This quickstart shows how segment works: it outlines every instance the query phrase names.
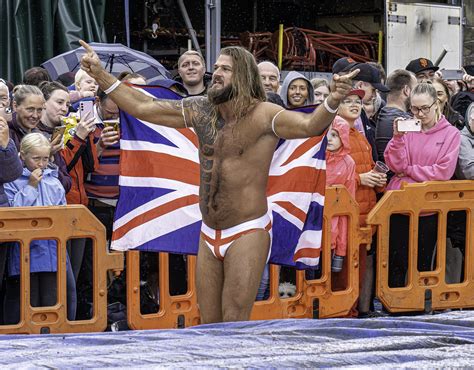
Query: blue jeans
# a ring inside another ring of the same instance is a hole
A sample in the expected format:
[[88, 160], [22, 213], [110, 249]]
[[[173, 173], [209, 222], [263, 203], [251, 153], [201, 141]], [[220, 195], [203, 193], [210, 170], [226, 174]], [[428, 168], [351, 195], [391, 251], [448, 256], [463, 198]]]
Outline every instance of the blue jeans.
[[266, 264], [263, 272], [261, 281], [258, 290], [257, 294], [256, 301], [267, 300], [269, 296], [269, 266], [270, 265]]

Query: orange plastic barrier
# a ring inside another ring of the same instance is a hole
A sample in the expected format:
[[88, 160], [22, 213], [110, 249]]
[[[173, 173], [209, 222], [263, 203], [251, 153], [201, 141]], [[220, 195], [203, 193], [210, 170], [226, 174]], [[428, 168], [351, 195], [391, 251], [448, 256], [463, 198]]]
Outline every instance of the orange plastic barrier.
[[[368, 224], [378, 226], [377, 276], [376, 287], [378, 298], [390, 312], [399, 312], [439, 310], [451, 308], [463, 308], [474, 307], [474, 278], [473, 274], [474, 260], [474, 239], [472, 234], [474, 225], [472, 215], [474, 208], [474, 181], [451, 181], [447, 182], [431, 182], [406, 185], [400, 190], [387, 192], [368, 216]], [[390, 288], [388, 283], [389, 235], [390, 216], [395, 213], [408, 214], [412, 217], [410, 235], [407, 283], [405, 287]], [[466, 245], [464, 282], [448, 285], [445, 278], [446, 264], [446, 240], [447, 216], [449, 211], [466, 211]], [[417, 268], [417, 252], [418, 216], [422, 213], [428, 212], [438, 213], [437, 265], [434, 271], [427, 271], [419, 272]]]
[[[14, 241], [21, 243], [21, 308], [20, 323], [13, 325], [6, 325], [0, 326], [0, 334], [41, 333], [97, 332], [105, 330], [107, 323], [107, 270], [123, 270], [123, 253], [108, 254], [106, 251], [105, 228], [86, 207], [79, 205], [75, 206], [0, 208], [0, 242]], [[90, 320], [78, 321], [68, 321], [66, 306], [66, 241], [72, 238], [90, 238], [93, 242], [93, 282], [94, 286], [93, 301], [93, 316]], [[30, 307], [30, 242], [35, 239], [53, 239], [57, 241], [58, 248], [57, 295], [57, 305], [50, 307]]]
[[[358, 298], [359, 292], [359, 245], [369, 244], [371, 240], [371, 228], [359, 228], [359, 207], [344, 186], [336, 186], [326, 189], [324, 215], [322, 249], [322, 273], [320, 278], [315, 280], [305, 280], [305, 271], [297, 271], [297, 288], [295, 297], [279, 299], [278, 288], [279, 283], [277, 267], [272, 265], [270, 284], [270, 298], [266, 301], [256, 302], [252, 312], [251, 319], [259, 320], [268, 319], [297, 318], [312, 318], [316, 316], [320, 318], [340, 317], [347, 315]], [[332, 280], [331, 271], [330, 235], [331, 219], [335, 216], [348, 216], [348, 232], [347, 265], [349, 270], [346, 289], [339, 291], [333, 291], [331, 287]], [[313, 315], [316, 310], [318, 315]]]
[[127, 319], [129, 327], [137, 330], [148, 329], [171, 328], [179, 328], [198, 325], [200, 321], [195, 290], [195, 256], [188, 256], [187, 261], [188, 290], [186, 294], [175, 296], [170, 296], [169, 281], [169, 263], [168, 253], [157, 253], [157, 259], [159, 257], [159, 295], [160, 307], [158, 313], [146, 314], [141, 314], [140, 297], [140, 252], [136, 251], [129, 251], [127, 254]]
[[[358, 259], [359, 245], [371, 243], [371, 230], [368, 228], [358, 229], [359, 211], [358, 206], [344, 187], [327, 188], [326, 194], [323, 230], [322, 277], [316, 280], [305, 280], [304, 271], [297, 271], [297, 291], [294, 297], [286, 299], [280, 299], [278, 292], [278, 267], [272, 265], [270, 276], [270, 296], [268, 300], [255, 303], [251, 316], [252, 320], [295, 318], [312, 318], [316, 302], [319, 318], [338, 317], [348, 314], [358, 297], [359, 292], [358, 267]], [[195, 257], [188, 258], [188, 291], [185, 295], [177, 296], [170, 296], [168, 278], [169, 274], [168, 257], [167, 253], [160, 253], [159, 264], [159, 276], [160, 308], [158, 313], [142, 315], [140, 309], [139, 251], [127, 252], [127, 301], [128, 325], [134, 329], [149, 329], [185, 327], [200, 324], [199, 313], [196, 302], [195, 285]], [[330, 234], [330, 221], [332, 217], [337, 215], [344, 215], [349, 217], [348, 248], [347, 255], [349, 271], [348, 276], [348, 283], [346, 289], [339, 291], [331, 291], [331, 265], [330, 238], [324, 237]]]

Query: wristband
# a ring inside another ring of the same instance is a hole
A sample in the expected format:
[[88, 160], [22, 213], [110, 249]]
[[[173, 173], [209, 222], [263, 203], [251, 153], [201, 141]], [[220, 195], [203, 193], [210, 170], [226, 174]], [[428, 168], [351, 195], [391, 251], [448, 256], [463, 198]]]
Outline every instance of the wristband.
[[327, 101], [327, 97], [323, 102], [324, 107], [328, 112], [332, 114], [336, 114], [338, 110], [338, 106], [336, 109], [331, 108], [328, 104]]
[[104, 93], [108, 95], [114, 91], [120, 84], [121, 82], [118, 80], [116, 80], [113, 84], [106, 89], [105, 88]]

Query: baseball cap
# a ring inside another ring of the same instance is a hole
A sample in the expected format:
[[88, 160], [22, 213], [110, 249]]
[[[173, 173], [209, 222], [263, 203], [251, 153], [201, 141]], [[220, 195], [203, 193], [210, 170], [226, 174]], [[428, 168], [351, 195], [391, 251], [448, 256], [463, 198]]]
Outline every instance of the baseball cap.
[[348, 96], [352, 95], [356, 95], [361, 99], [363, 99], [365, 95], [365, 91], [361, 89], [353, 89], [346, 95]]
[[427, 70], [431, 70], [436, 71], [440, 68], [435, 66], [434, 65], [431, 60], [424, 58], [418, 58], [409, 62], [405, 69], [415, 74]]
[[359, 81], [363, 81], [369, 83], [376, 89], [382, 92], [389, 92], [390, 90], [388, 87], [381, 83], [381, 79], [379, 70], [377, 68], [366, 63], [359, 63], [355, 68], [360, 70], [358, 74], [354, 77], [354, 80]]
[[361, 63], [357, 62], [351, 58], [347, 57], [344, 57], [339, 59], [334, 63], [332, 68], [332, 72], [336, 74], [342, 72], [348, 72], [354, 68], [356, 66], [360, 64]]
[[474, 76], [474, 65], [468, 65], [464, 66], [464, 69], [468, 75]]

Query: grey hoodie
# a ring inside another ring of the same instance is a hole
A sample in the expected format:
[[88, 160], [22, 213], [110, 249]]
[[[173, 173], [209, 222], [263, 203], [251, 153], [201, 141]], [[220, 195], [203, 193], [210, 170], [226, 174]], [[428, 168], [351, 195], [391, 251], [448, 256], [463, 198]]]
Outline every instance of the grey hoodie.
[[291, 82], [297, 79], [303, 79], [307, 82], [308, 88], [308, 93], [309, 91], [308, 97], [304, 104], [305, 105], [309, 105], [313, 104], [314, 100], [314, 90], [312, 85], [308, 79], [304, 76], [298, 72], [292, 71], [291, 70], [285, 78], [283, 82], [279, 93], [286, 107], [288, 107], [288, 92], [289, 86]]
[[466, 112], [465, 126], [460, 133], [461, 133], [461, 139], [459, 156], [455, 174], [457, 179], [464, 180], [462, 179], [474, 180], [474, 132], [470, 130], [469, 125], [469, 117], [470, 113], [474, 108], [474, 103], [471, 103]]

